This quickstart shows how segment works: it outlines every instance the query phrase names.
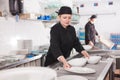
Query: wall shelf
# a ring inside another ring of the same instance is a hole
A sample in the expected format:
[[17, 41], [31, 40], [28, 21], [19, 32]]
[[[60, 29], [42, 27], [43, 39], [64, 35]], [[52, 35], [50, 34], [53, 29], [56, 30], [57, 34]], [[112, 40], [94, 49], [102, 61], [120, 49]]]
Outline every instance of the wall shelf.
[[[22, 20], [35, 21], [40, 21], [44, 23], [51, 23], [58, 22], [58, 20], [43, 20], [31, 19], [19, 19]], [[78, 21], [73, 21], [75, 20], [71, 21], [71, 24], [78, 24], [80, 22]]]

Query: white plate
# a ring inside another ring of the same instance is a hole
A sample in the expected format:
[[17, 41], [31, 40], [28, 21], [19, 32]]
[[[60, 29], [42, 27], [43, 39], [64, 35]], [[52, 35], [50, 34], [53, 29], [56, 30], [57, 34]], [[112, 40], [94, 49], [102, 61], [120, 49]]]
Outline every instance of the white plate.
[[86, 78], [81, 76], [73, 75], [67, 75], [59, 77], [58, 78], [57, 80], [89, 80]]
[[83, 46], [85, 50], [89, 50], [92, 49], [92, 46], [88, 45], [83, 45]]
[[94, 69], [85, 67], [72, 67], [68, 69], [65, 69], [65, 70], [70, 72], [82, 74], [86, 74], [95, 73], [96, 71]]
[[72, 66], [80, 66], [80, 67], [85, 65], [87, 61], [85, 58], [75, 58], [68, 61], [68, 63]]
[[14, 68], [0, 71], [0, 80], [55, 80], [57, 76], [57, 75], [56, 71], [50, 68], [44, 67], [17, 67], [19, 68]]

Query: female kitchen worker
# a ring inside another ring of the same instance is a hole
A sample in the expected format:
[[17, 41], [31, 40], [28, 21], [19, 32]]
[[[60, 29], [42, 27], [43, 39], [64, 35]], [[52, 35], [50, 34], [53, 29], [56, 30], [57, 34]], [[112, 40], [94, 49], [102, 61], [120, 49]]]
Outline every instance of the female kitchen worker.
[[85, 57], [89, 57], [89, 55], [84, 49], [76, 36], [76, 33], [74, 27], [70, 25], [70, 23], [72, 16], [72, 12], [71, 8], [66, 6], [62, 6], [58, 12], [58, 14], [59, 22], [54, 25], [51, 29], [50, 34], [50, 46], [46, 57], [45, 66], [51, 65], [52, 64], [58, 61], [62, 62], [63, 64], [63, 66], [66, 70], [66, 68], [70, 68], [71, 67], [66, 60], [66, 57], [67, 59], [70, 55], [72, 49], [75, 48], [77, 52], [78, 52], [85, 56]]

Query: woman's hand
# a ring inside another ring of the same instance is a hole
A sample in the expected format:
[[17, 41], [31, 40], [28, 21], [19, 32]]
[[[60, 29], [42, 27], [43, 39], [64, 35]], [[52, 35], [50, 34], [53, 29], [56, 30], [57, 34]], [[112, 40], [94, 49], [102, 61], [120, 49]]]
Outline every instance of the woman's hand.
[[63, 64], [63, 68], [66, 69], [71, 68], [71, 65], [66, 62], [66, 63]]
[[89, 41], [89, 45], [93, 47], [94, 47], [94, 45], [92, 41]]
[[57, 60], [63, 63], [64, 70], [65, 69], [67, 69], [71, 67], [70, 64], [68, 64], [67, 60], [63, 57], [65, 56], [60, 56], [56, 59], [59, 59]]
[[83, 54], [85, 58], [89, 58], [90, 57], [88, 53], [86, 52], [88, 51], [83, 50], [81, 53]]

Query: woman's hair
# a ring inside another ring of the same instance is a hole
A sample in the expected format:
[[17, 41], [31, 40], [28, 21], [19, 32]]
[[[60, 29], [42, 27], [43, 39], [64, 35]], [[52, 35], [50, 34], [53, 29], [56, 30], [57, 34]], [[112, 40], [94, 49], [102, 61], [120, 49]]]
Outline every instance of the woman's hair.
[[62, 6], [57, 13], [59, 14], [57, 15], [67, 14], [71, 14], [72, 16], [72, 11], [70, 7], [66, 6]]

